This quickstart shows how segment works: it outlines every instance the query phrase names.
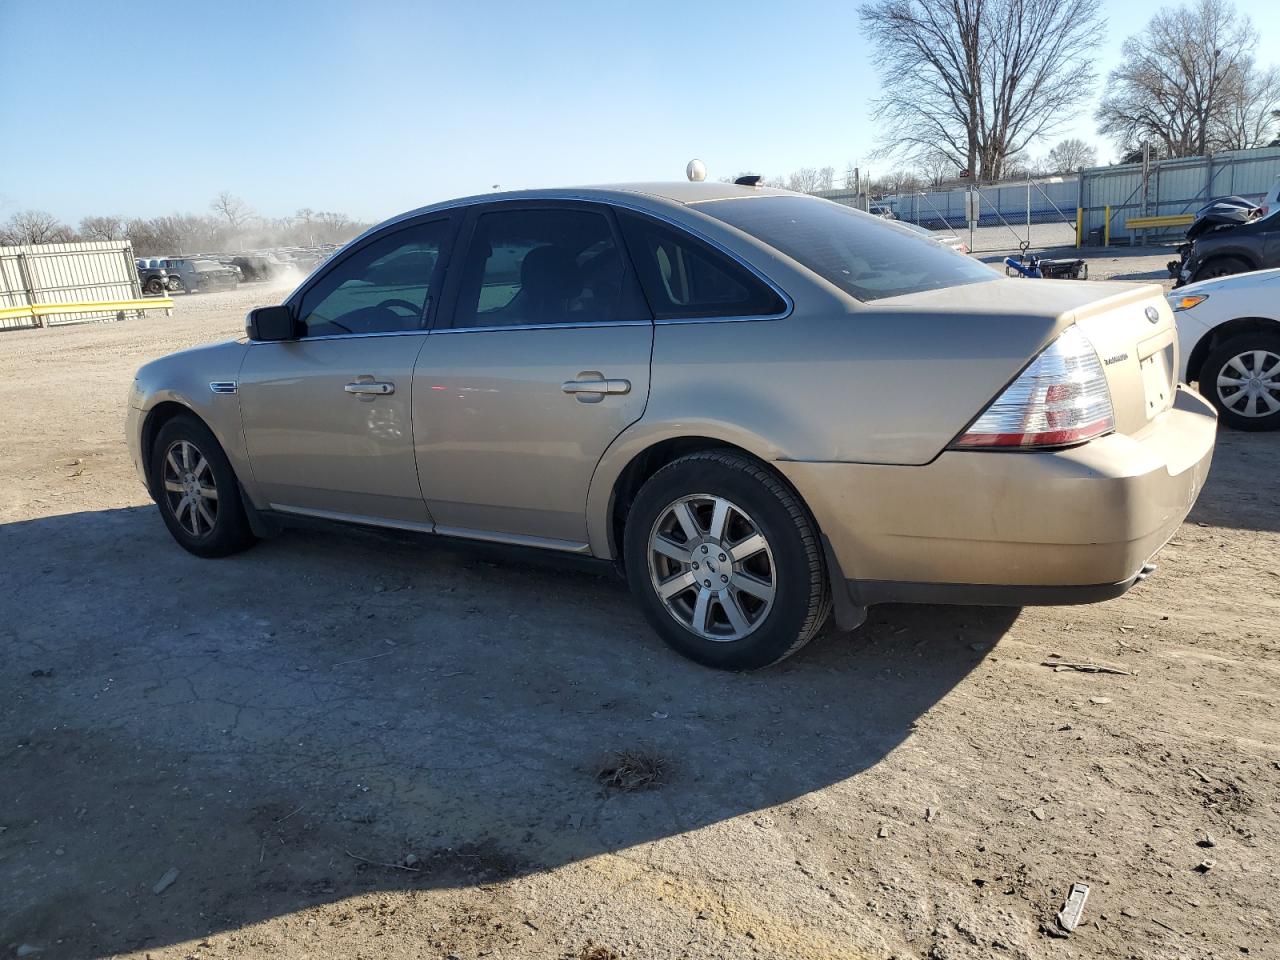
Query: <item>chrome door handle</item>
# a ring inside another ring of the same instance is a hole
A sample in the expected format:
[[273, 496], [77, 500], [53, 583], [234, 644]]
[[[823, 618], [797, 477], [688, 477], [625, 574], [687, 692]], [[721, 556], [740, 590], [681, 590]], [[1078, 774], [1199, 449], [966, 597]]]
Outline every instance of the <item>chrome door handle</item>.
[[567, 394], [594, 394], [598, 395], [611, 394], [628, 394], [631, 389], [631, 381], [624, 379], [586, 379], [565, 381], [562, 385], [562, 391]]
[[366, 381], [362, 380], [346, 384], [344, 388], [345, 393], [359, 395], [388, 395], [395, 393], [395, 386], [393, 382]]

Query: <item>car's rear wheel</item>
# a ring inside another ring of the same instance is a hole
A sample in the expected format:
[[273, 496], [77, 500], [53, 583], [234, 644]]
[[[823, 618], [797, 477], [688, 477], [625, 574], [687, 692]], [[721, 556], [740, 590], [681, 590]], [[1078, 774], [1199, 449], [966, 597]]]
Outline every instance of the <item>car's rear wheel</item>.
[[1247, 431], [1265, 431], [1280, 428], [1280, 334], [1261, 332], [1237, 336], [1217, 346], [1208, 356], [1200, 374], [1200, 390], [1218, 410], [1220, 419], [1232, 428]]
[[152, 485], [163, 520], [176, 541], [191, 553], [204, 557], [221, 557], [247, 549], [255, 540], [247, 519], [234, 472], [223, 450], [210, 430], [193, 416], [180, 415], [166, 422], [160, 429], [151, 452], [151, 471]]
[[684, 655], [706, 665], [727, 669], [754, 669], [779, 661], [799, 649], [819, 631], [829, 612], [830, 600], [818, 535], [804, 505], [779, 478], [753, 459], [725, 451], [707, 451], [684, 456], [659, 470], [642, 487], [627, 518], [624, 539], [624, 557], [630, 584], [649, 622], [669, 645]]
[[1251, 268], [1247, 262], [1235, 257], [1217, 257], [1206, 262], [1199, 267], [1190, 282], [1195, 282], [1225, 276], [1248, 272]]
[[159, 277], [153, 277], [148, 280], [144, 288], [146, 293], [152, 295], [158, 295], [164, 292], [165, 288], [164, 282]]

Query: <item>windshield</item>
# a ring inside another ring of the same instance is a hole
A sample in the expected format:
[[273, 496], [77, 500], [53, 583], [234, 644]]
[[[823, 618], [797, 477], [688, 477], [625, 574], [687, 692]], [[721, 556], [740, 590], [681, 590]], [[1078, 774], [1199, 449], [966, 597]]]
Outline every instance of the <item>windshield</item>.
[[867, 301], [958, 285], [997, 279], [997, 274], [983, 264], [949, 248], [863, 212], [825, 200], [800, 196], [766, 196], [718, 201], [698, 206], [700, 210], [763, 241], [859, 300]]

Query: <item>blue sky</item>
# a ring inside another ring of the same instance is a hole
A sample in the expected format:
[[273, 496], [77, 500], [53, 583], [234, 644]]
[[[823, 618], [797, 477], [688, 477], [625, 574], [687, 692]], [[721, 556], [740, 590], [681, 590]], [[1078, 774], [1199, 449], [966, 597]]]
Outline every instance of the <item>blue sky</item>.
[[[0, 111], [0, 218], [22, 207], [44, 209], [72, 222], [94, 212], [149, 216], [179, 211], [203, 213], [218, 190], [231, 190], [263, 215], [286, 215], [305, 205], [374, 220], [431, 201], [490, 189], [681, 177], [688, 158], [703, 157], [713, 177], [750, 169], [778, 175], [802, 166], [888, 166], [868, 159], [878, 136], [868, 106], [877, 84], [856, 20], [856, 3], [542, 3], [270, 0], [145, 5], [63, 0], [0, 0], [0, 37], [7, 37]], [[1104, 0], [1108, 22], [1098, 60], [1101, 73], [1118, 61], [1122, 41], [1163, 5], [1157, 0]], [[1263, 38], [1280, 36], [1280, 5], [1273, 0], [1236, 0]], [[1058, 136], [1079, 135], [1098, 143], [1105, 161], [1113, 152], [1094, 132], [1091, 101]]]

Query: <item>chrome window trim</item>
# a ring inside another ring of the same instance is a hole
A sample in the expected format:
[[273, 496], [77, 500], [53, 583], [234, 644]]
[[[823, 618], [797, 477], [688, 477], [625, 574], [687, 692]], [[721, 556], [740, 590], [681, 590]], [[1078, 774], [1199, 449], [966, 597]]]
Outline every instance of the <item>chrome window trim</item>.
[[481, 332], [532, 330], [581, 329], [585, 328], [653, 326], [654, 320], [629, 320], [627, 321], [588, 321], [567, 323], [519, 324], [506, 324], [486, 326], [458, 327], [441, 328], [430, 331], [433, 335], [440, 335]]
[[[376, 226], [350, 241], [332, 255], [330, 259], [336, 258], [348, 248], [382, 231], [393, 228], [419, 217], [428, 218], [436, 214], [483, 205], [569, 201], [591, 203], [622, 209], [652, 218], [691, 235], [710, 246], [744, 268], [776, 293], [783, 301], [785, 309], [777, 313], [736, 317], [674, 317], [663, 320], [654, 320], [654, 324], [675, 324], [721, 322], [769, 321], [784, 319], [794, 311], [794, 301], [781, 287], [754, 265], [703, 231], [641, 204], [606, 196], [567, 192], [533, 197], [512, 196], [498, 197], [475, 197], [450, 201], [437, 205], [408, 212]], [[298, 296], [309, 281], [309, 276], [286, 297], [284, 302], [288, 303]], [[460, 332], [484, 329], [504, 329], [504, 327], [482, 328], [451, 328]], [[737, 229], [728, 224], [721, 224], [725, 229]], [[693, 210], [698, 204], [684, 204]], [[434, 329], [438, 333], [446, 330]]]
[[314, 336], [305, 336], [287, 340], [260, 341], [252, 339], [247, 340], [250, 345], [259, 344], [284, 344], [312, 342], [358, 338], [372, 338], [414, 336], [424, 336], [432, 331], [424, 328], [408, 330], [361, 333], [351, 333]]
[[701, 317], [673, 317], [654, 321], [654, 325], [678, 325], [708, 323], [734, 323], [760, 321], [770, 321], [784, 319], [793, 311], [789, 308], [787, 311], [774, 314], [764, 315]]

